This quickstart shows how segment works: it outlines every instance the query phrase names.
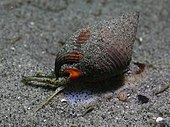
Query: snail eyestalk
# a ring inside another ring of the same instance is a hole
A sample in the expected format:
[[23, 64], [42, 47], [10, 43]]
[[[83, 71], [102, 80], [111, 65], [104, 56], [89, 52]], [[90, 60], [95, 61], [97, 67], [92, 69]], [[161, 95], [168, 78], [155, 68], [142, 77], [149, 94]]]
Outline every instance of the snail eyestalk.
[[67, 82], [68, 82], [66, 78], [62, 77], [63, 78], [57, 78], [59, 79], [54, 78], [42, 77], [28, 76], [30, 77], [24, 77], [22, 78], [22, 82], [26, 83], [37, 82], [35, 83], [34, 84], [34, 85], [38, 85], [36, 83], [44, 83], [42, 84], [38, 84], [40, 87], [40, 85], [43, 86], [51, 86], [56, 87], [62, 85], [67, 84]]
[[50, 86], [55, 87], [63, 85], [68, 83], [67, 77], [59, 77], [57, 80], [56, 77], [53, 71], [51, 72], [46, 74], [46, 73], [41, 72], [37, 72], [36, 75], [32, 76], [25, 77], [24, 75], [22, 78], [22, 82], [26, 84], [30, 84], [30, 83], [34, 85], [43, 86]]

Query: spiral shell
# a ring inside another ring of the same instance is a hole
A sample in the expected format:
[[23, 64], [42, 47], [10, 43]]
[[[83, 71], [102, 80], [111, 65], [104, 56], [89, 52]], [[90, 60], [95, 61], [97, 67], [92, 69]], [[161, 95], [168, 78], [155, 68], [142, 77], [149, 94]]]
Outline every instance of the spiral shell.
[[62, 48], [56, 55], [55, 68], [55, 73], [57, 77], [68, 76], [70, 80], [76, 80], [95, 81], [104, 80], [123, 73], [126, 70], [130, 63], [132, 54], [133, 44], [135, 39], [137, 28], [139, 13], [132, 13], [130, 14], [126, 14], [116, 19], [111, 20], [107, 21], [102, 21], [95, 25], [90, 26], [79, 30], [72, 35]]

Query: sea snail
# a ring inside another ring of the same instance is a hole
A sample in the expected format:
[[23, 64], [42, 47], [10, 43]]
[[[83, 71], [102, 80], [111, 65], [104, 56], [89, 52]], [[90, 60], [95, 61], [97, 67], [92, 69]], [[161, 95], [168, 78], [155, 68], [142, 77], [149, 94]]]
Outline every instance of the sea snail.
[[59, 52], [57, 53], [55, 63], [55, 73], [58, 78], [65, 75], [69, 75], [69, 80], [82, 80], [89, 81], [104, 80], [120, 74], [124, 72], [128, 66], [131, 60], [133, 44], [134, 42], [137, 29], [138, 19], [138, 13], [134, 13], [132, 14], [127, 14], [122, 16], [117, 19], [115, 19], [108, 21], [103, 21], [89, 27], [81, 29], [74, 33]]
[[63, 46], [56, 56], [55, 65], [55, 77], [42, 76], [38, 75], [30, 77], [23, 77], [23, 81], [26, 82], [35, 81], [50, 84], [54, 84], [58, 87], [53, 95], [44, 103], [36, 110], [38, 110], [52, 99], [59, 91], [63, 90], [65, 85], [69, 82], [80, 81], [96, 81], [105, 80], [110, 78], [124, 73], [128, 67], [130, 63], [132, 54], [133, 44], [134, 43], [136, 34], [139, 14], [137, 13], [129, 13], [131, 14], [126, 14], [116, 19], [110, 20], [105, 20], [98, 23], [85, 28], [79, 30], [73, 34]]

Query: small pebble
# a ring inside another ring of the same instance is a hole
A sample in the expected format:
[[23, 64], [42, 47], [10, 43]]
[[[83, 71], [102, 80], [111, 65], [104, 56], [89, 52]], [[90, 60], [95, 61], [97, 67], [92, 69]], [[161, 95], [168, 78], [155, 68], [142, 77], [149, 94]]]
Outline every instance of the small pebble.
[[155, 95], [161, 94], [162, 93], [167, 90], [170, 86], [170, 84], [169, 84], [165, 82], [163, 84], [159, 85], [156, 91], [155, 90]]
[[157, 117], [156, 120], [157, 123], [159, 123], [163, 121], [164, 119], [161, 117]]
[[112, 99], [114, 95], [112, 94], [114, 93], [109, 92], [111, 93], [106, 93], [104, 96], [105, 99], [110, 100]]
[[139, 37], [139, 41], [142, 42], [143, 40], [143, 38], [141, 37]]
[[61, 99], [62, 104], [63, 103], [67, 102], [67, 100], [65, 99]]
[[76, 124], [71, 124], [70, 127], [78, 127], [78, 125]]
[[30, 22], [31, 25], [35, 25], [35, 23], [34, 22]]
[[15, 48], [13, 47], [11, 47], [11, 50], [15, 51]]
[[125, 102], [127, 100], [127, 96], [128, 97], [126, 92], [120, 92], [118, 96], [118, 97], [120, 101]]
[[141, 95], [136, 95], [138, 96], [138, 100], [141, 104], [148, 103], [149, 99], [150, 98], [145, 97], [147, 96]]

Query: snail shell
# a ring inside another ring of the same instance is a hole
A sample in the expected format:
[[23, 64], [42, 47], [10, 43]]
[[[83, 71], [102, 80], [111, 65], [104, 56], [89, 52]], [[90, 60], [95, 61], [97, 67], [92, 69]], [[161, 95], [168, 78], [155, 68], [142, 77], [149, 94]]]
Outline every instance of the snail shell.
[[102, 21], [95, 25], [90, 26], [86, 28], [81, 29], [74, 33], [69, 39], [63, 46], [61, 50], [57, 53], [55, 63], [55, 73], [57, 77], [68, 76], [69, 80], [75, 80], [96, 81], [105, 80], [114, 76], [122, 74], [126, 70], [130, 63], [132, 54], [133, 44], [135, 39], [137, 28], [139, 13], [132, 13], [130, 14], [126, 14], [116, 19], [111, 20], [107, 21]]

